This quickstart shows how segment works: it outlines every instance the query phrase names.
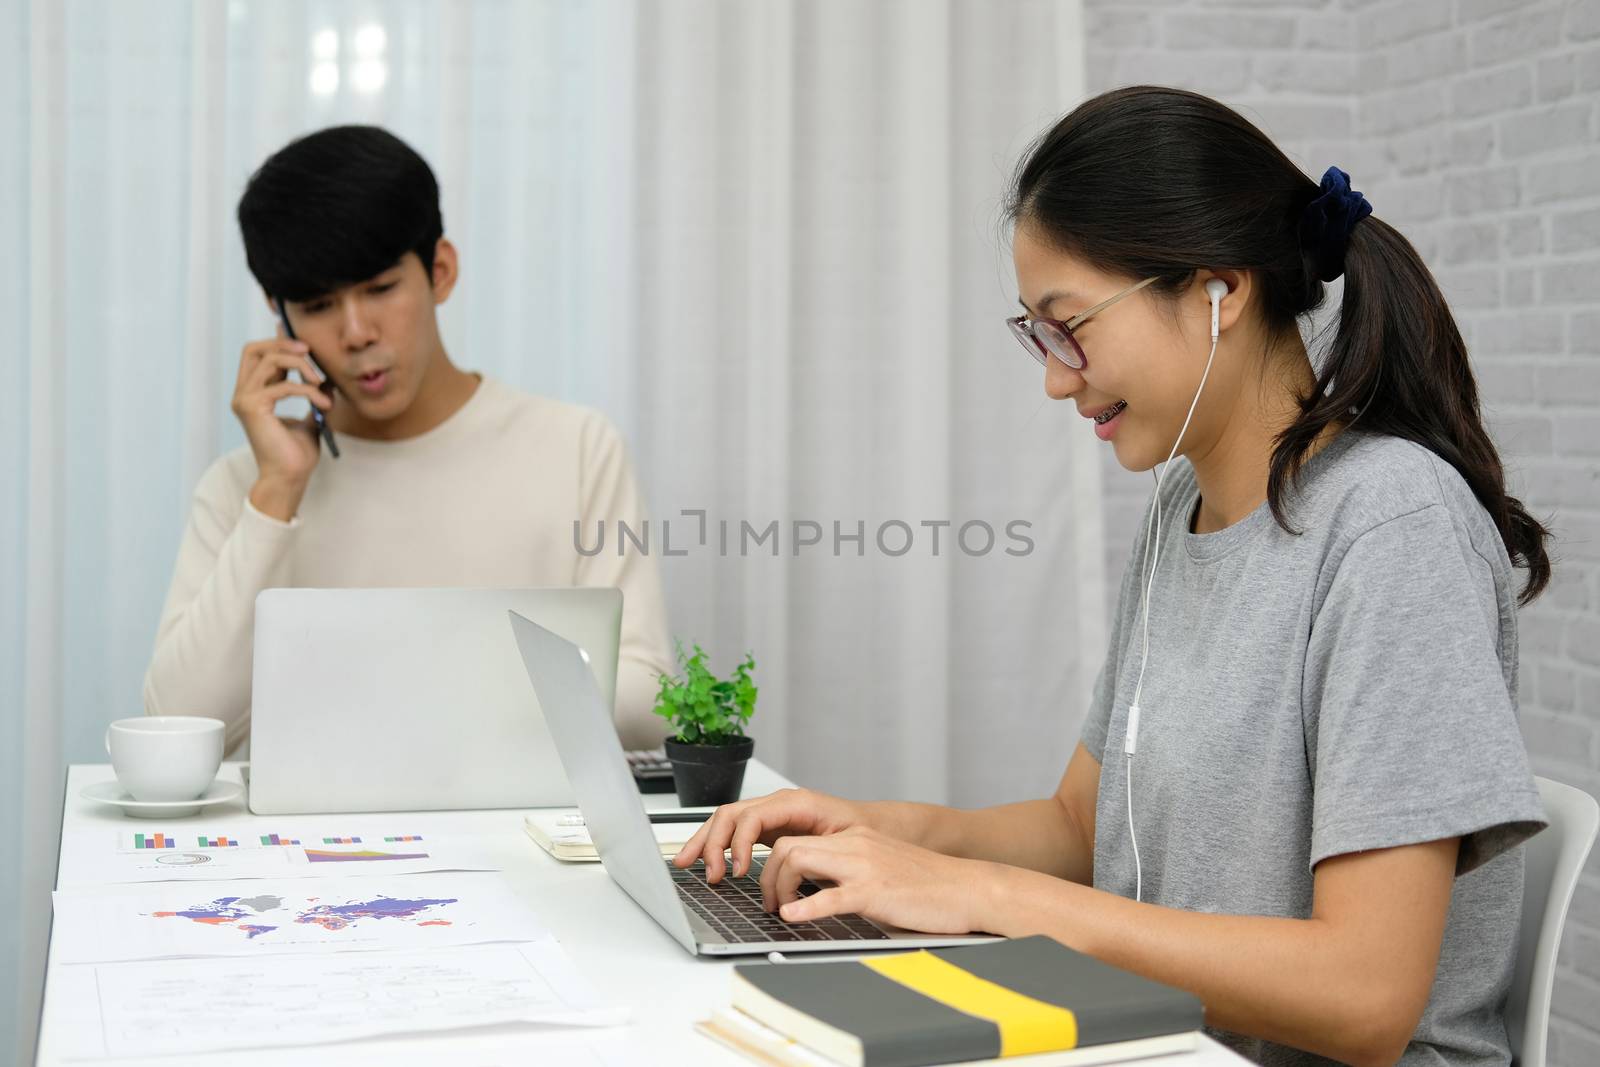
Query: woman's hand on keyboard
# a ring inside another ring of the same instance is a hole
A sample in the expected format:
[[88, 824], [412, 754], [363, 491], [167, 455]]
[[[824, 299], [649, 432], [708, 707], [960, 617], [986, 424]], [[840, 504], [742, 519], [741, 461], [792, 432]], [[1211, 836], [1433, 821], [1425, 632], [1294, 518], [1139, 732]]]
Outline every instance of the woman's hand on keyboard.
[[785, 836], [822, 836], [865, 825], [865, 806], [833, 796], [804, 789], [788, 789], [719, 807], [673, 859], [674, 865], [685, 868], [703, 858], [708, 882], [720, 882], [728, 865], [723, 853], [730, 852], [731, 873], [738, 878], [750, 871], [752, 848], [757, 844], [772, 845]]
[[[764, 907], [788, 922], [806, 922], [848, 913], [861, 914], [876, 922], [928, 933], [961, 934], [985, 929], [985, 908], [991, 900], [997, 866], [988, 862], [951, 857], [887, 835], [870, 828], [860, 826], [825, 837], [789, 837], [776, 843], [766, 861], [760, 879]], [[804, 881], [824, 884], [824, 888], [803, 897], [799, 889]]]

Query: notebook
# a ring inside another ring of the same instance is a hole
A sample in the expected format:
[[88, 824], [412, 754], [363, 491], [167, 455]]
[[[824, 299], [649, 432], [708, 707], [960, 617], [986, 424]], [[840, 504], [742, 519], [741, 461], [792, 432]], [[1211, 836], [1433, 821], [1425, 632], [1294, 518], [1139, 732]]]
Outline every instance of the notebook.
[[[600, 858], [587, 826], [560, 826], [562, 817], [579, 814], [576, 808], [543, 809], [525, 814], [524, 830], [538, 845], [555, 858], [564, 862], [599, 862]], [[699, 828], [699, 823], [679, 823], [675, 824], [650, 824], [663, 858], [669, 859], [675, 856]], [[757, 845], [754, 850], [754, 855], [762, 855], [769, 851], [766, 846]]]
[[[874, 956], [826, 963], [752, 964], [735, 967], [731, 1007], [830, 1063], [854, 1067], [916, 1067], [1004, 1060], [1009, 1063], [1099, 1063], [1192, 1048], [1204, 1018], [1201, 1002], [1191, 994], [1151, 981], [1074, 951], [1049, 938], [1038, 936], [1009, 941]], [[1136, 1052], [1109, 1047], [1129, 1044], [1144, 1046]], [[795, 1057], [777, 1062], [817, 1062]], [[1065, 1053], [1084, 1053], [1064, 1059], [1052, 1058]]]
[[[715, 1011], [710, 1018], [693, 1024], [698, 1032], [743, 1055], [753, 1062], [771, 1067], [838, 1067], [837, 1063], [735, 1009]], [[1180, 1034], [1105, 1044], [1057, 1052], [963, 1062], [942, 1067], [1090, 1067], [1192, 1052], [1198, 1047], [1198, 1030]]]

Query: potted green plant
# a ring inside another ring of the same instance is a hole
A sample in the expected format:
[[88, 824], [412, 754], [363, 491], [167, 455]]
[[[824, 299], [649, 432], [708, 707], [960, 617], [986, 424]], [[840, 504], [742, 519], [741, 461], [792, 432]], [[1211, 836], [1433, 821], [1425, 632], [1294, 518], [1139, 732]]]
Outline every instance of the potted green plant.
[[750, 677], [756, 665], [750, 652], [727, 679], [718, 679], [707, 666], [705, 651], [696, 643], [693, 655], [686, 657], [680, 643], [676, 654], [685, 674], [680, 678], [662, 674], [654, 713], [669, 721], [676, 733], [664, 741], [665, 752], [672, 765], [675, 786], [680, 804], [687, 807], [721, 805], [738, 799], [746, 765], [753, 752], [754, 740], [744, 735], [744, 725], [754, 712], [758, 689]]

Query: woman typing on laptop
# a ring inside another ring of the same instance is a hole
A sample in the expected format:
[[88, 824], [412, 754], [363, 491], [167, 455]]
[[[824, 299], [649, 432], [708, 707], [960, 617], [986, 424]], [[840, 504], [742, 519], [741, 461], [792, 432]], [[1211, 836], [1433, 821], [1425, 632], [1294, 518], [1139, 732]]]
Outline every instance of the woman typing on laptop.
[[[1523, 872], [1520, 844], [1545, 822], [1516, 722], [1516, 610], [1549, 582], [1544, 528], [1506, 493], [1500, 459], [1480, 419], [1474, 380], [1461, 336], [1426, 265], [1334, 167], [1316, 184], [1237, 113], [1194, 93], [1138, 86], [1091, 99], [1046, 133], [1020, 168], [1010, 199], [1021, 313], [1008, 326], [1043, 368], [1048, 395], [1073, 402], [1126, 469], [1161, 471], [1124, 578], [1111, 642], [1082, 735], [1054, 797], [974, 811], [789, 791], [721, 808], [674, 862], [705, 861], [708, 880], [746, 873], [755, 842], [774, 846], [761, 878], [765, 901], [791, 922], [848, 912], [923, 931], [1047, 935], [1108, 962], [1198, 994], [1216, 1036], [1263, 1064], [1509, 1063], [1502, 1005], [1514, 962]], [[1297, 325], [1342, 275], [1344, 306], [1325, 355], [1311, 362]], [[800, 898], [802, 878], [833, 885]]]

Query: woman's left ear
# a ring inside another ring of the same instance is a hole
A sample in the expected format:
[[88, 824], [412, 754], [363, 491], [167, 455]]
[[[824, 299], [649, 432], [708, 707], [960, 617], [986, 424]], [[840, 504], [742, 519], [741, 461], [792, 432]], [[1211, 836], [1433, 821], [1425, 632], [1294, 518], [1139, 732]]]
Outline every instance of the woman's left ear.
[[1196, 283], [1200, 293], [1207, 306], [1206, 313], [1209, 321], [1211, 295], [1207, 292], [1208, 288], [1215, 290], [1215, 286], [1208, 285], [1213, 281], [1219, 281], [1226, 287], [1220, 298], [1217, 323], [1220, 332], [1224, 332], [1237, 322], [1249, 300], [1253, 279], [1249, 271], [1225, 270], [1202, 271]]

